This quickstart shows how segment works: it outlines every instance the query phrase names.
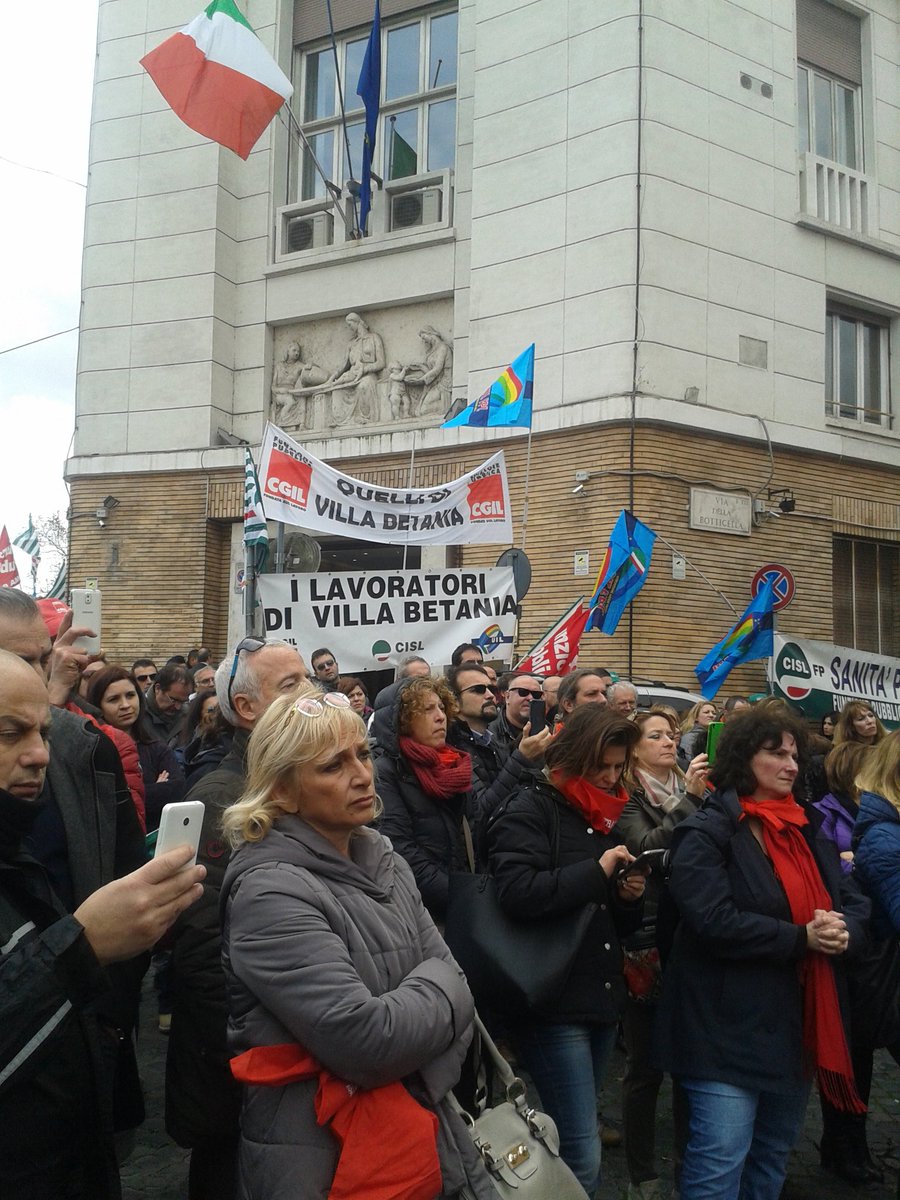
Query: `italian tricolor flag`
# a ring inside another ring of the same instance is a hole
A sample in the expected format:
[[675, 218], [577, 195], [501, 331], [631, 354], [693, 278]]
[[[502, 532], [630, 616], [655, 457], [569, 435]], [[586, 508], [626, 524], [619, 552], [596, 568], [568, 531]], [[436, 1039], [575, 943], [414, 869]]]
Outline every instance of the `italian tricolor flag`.
[[215, 0], [189, 24], [140, 60], [170, 107], [189, 127], [246, 158], [280, 107], [292, 95], [292, 86], [254, 32], [233, 0]]

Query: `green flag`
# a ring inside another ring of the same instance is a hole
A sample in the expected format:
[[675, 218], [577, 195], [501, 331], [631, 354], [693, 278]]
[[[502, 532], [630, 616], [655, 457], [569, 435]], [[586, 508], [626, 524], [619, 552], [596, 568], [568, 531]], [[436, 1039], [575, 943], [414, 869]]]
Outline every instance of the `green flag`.
[[401, 178], [417, 174], [418, 170], [418, 157], [415, 150], [397, 131], [395, 122], [392, 117], [391, 128], [391, 151], [390, 174], [391, 179]]

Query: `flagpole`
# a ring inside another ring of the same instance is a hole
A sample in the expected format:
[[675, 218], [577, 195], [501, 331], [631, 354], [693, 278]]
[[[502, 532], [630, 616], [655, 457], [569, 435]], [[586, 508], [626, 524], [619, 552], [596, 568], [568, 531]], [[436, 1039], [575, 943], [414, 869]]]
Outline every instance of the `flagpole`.
[[255, 545], [248, 545], [245, 541], [244, 545], [245, 585], [243, 589], [245, 636], [251, 636], [254, 632], [254, 619], [256, 603]]
[[[412, 434], [408, 481], [407, 490], [412, 490], [414, 480], [415, 462], [415, 446], [416, 430], [414, 427], [411, 432]], [[402, 570], [407, 570], [407, 565], [409, 542], [408, 537], [404, 547]]]
[[532, 442], [532, 427], [529, 423], [528, 431], [524, 487], [524, 496], [521, 541], [521, 549], [525, 551], [528, 514], [528, 496], [530, 469]]

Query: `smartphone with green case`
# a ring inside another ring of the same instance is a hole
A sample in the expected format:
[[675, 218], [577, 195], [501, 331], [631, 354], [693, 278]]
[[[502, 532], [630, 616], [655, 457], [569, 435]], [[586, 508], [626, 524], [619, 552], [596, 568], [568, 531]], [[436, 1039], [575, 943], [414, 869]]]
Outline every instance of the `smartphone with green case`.
[[724, 722], [710, 722], [707, 733], [707, 752], [710, 767], [714, 763], [718, 741], [725, 726]]

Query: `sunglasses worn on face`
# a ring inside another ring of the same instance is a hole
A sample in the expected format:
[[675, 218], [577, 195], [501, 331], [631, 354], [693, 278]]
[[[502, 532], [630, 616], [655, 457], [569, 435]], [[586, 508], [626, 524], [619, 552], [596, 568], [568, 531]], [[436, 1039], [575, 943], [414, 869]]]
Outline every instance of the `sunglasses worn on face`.
[[494, 693], [495, 689], [485, 684], [475, 684], [461, 689], [461, 694], [467, 692], [474, 692], [475, 694], [483, 696], [488, 692]]
[[535, 700], [539, 700], [543, 699], [543, 694], [541, 690], [536, 690], [515, 686], [508, 689], [509, 692], [515, 693], [524, 698], [527, 696]]
[[342, 693], [327, 693], [321, 700], [311, 697], [300, 697], [293, 706], [293, 711], [301, 715], [318, 718], [325, 712], [326, 707], [337, 709], [347, 709], [351, 707], [349, 698]]
[[151, 673], [147, 674], [137, 674], [135, 678], [137, 682], [142, 683], [154, 682], [158, 678], [158, 673]]
[[241, 651], [245, 651], [250, 654], [257, 652], [266, 644], [264, 640], [252, 637], [248, 637], [241, 640], [236, 647], [230, 673], [227, 690], [227, 698], [229, 705], [231, 704], [233, 683], [238, 668]]

